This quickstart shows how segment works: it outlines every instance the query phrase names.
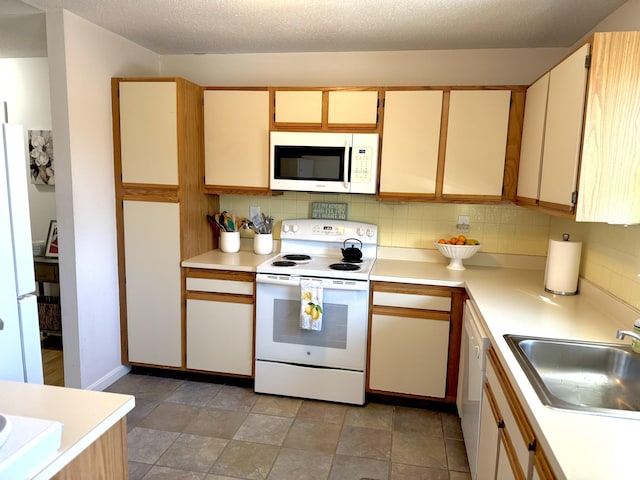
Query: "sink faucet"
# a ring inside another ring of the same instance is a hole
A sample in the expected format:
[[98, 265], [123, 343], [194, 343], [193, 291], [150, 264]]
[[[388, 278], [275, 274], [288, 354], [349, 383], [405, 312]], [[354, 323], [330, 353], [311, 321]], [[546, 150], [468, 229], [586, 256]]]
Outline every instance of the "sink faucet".
[[616, 337], [619, 341], [625, 338], [625, 336], [628, 336], [637, 341], [640, 341], [640, 335], [632, 331], [626, 330], [617, 330]]

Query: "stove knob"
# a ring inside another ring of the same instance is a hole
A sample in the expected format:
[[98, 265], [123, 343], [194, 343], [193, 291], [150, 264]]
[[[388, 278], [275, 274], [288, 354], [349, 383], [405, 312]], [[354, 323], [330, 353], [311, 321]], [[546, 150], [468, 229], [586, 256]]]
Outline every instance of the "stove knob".
[[358, 227], [357, 230], [357, 234], [358, 236], [362, 236], [365, 235], [365, 229], [362, 227]]
[[292, 226], [292, 230], [294, 233], [298, 231], [299, 229], [299, 228], [297, 224], [293, 224]]
[[290, 229], [290, 225], [286, 223], [284, 223], [282, 227], [282, 229], [284, 233], [288, 233]]
[[374, 231], [373, 229], [367, 229], [366, 231], [366, 235], [369, 237], [373, 237], [375, 232]]

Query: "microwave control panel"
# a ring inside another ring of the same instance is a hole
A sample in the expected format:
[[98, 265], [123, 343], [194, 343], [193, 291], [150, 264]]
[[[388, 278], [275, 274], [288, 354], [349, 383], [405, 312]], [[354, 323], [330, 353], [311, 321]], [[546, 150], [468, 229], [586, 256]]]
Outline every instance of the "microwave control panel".
[[351, 170], [351, 182], [358, 183], [369, 183], [371, 180], [372, 171], [371, 170], [373, 154], [373, 149], [370, 147], [357, 147], [352, 147]]

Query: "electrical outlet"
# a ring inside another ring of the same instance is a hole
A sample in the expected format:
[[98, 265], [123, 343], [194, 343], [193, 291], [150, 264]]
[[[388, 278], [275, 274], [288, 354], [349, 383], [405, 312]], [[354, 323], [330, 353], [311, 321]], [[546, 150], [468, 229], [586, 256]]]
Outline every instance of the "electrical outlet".
[[255, 217], [260, 215], [260, 207], [258, 206], [251, 206], [250, 209], [250, 217], [248, 218], [252, 219]]
[[465, 233], [469, 231], [470, 224], [470, 220], [468, 215], [459, 215], [458, 217], [458, 221], [456, 227], [457, 231]]

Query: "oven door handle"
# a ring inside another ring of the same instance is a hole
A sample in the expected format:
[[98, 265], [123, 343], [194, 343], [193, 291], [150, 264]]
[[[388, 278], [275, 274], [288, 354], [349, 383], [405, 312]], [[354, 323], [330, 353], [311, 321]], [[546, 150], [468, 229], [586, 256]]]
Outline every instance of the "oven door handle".
[[326, 290], [352, 290], [357, 291], [368, 290], [370, 282], [362, 280], [334, 279], [328, 278], [289, 276], [264, 273], [256, 275], [256, 284], [266, 284], [290, 287], [298, 287], [301, 280], [320, 280], [322, 288]]

